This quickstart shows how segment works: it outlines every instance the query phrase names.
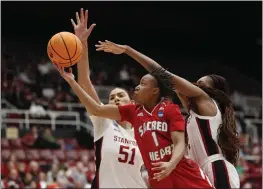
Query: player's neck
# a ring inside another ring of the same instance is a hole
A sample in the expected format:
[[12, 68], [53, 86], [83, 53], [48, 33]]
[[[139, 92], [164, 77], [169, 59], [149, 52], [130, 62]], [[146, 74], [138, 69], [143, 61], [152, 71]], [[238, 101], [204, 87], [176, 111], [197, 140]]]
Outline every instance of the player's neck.
[[155, 107], [160, 101], [161, 100], [158, 99], [154, 100], [148, 102], [150, 103], [146, 103], [145, 102], [144, 107], [148, 112], [152, 112], [152, 111]]

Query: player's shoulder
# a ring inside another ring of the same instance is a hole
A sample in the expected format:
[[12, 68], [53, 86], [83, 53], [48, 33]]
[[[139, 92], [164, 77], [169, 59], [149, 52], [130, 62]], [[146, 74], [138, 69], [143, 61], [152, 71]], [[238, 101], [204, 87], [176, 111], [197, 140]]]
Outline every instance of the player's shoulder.
[[169, 109], [172, 108], [180, 109], [180, 108], [178, 104], [174, 103], [170, 100], [164, 100], [163, 103], [165, 104], [165, 108]]
[[181, 114], [180, 108], [178, 104], [174, 103], [171, 101], [165, 101], [166, 107], [165, 105], [164, 111], [166, 115], [177, 114]]

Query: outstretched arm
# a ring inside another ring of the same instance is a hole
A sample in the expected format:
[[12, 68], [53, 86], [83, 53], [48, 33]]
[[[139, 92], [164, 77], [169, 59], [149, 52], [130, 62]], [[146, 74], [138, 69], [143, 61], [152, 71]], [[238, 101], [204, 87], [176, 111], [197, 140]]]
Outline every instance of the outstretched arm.
[[99, 41], [100, 45], [96, 45], [97, 49], [97, 51], [102, 51], [109, 52], [115, 54], [120, 54], [124, 53], [126, 54], [135, 60], [139, 63], [147, 70], [150, 72], [155, 71], [153, 70], [161, 69], [161, 71], [167, 74], [172, 80], [172, 82], [176, 91], [188, 97], [198, 97], [207, 96], [205, 92], [201, 89], [185, 79], [181, 77], [171, 73], [168, 71], [162, 68], [157, 62], [143, 54], [130, 47], [126, 45], [119, 45], [109, 41], [103, 42]]
[[80, 18], [78, 12], [76, 12], [76, 18], [77, 24], [75, 23], [73, 19], [71, 19], [72, 24], [74, 29], [75, 35], [81, 40], [83, 48], [82, 56], [80, 60], [77, 65], [78, 71], [78, 83], [84, 90], [87, 93], [98, 103], [100, 103], [100, 101], [95, 89], [91, 82], [90, 77], [89, 59], [88, 54], [88, 38], [96, 24], [92, 24], [89, 28], [87, 28], [88, 24], [88, 10], [85, 11], [85, 15], [83, 8], [81, 8], [80, 13]]
[[65, 72], [63, 68], [58, 68], [57, 66], [57, 68], [61, 75], [69, 84], [80, 100], [86, 107], [87, 111], [93, 115], [96, 116], [103, 117], [115, 120], [121, 120], [121, 117], [118, 106], [116, 105], [103, 105], [99, 104], [89, 95], [81, 88], [79, 84], [75, 81], [74, 76], [72, 73], [72, 69], [70, 67], [70, 71], [69, 73]]

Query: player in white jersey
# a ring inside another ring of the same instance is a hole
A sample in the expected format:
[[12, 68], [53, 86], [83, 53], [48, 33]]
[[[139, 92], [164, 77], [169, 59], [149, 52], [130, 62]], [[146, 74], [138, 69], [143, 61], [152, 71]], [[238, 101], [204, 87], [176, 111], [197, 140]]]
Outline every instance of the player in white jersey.
[[164, 70], [160, 69], [160, 75], [166, 79], [170, 79], [173, 83], [178, 96], [186, 110], [189, 114], [186, 121], [186, 137], [188, 144], [187, 148], [188, 150], [188, 157], [196, 162], [208, 177], [212, 184], [217, 188], [240, 188], [240, 181], [239, 176], [234, 166], [238, 158], [239, 152], [239, 139], [237, 133], [235, 121], [235, 116], [231, 101], [228, 95], [229, 94], [229, 90], [227, 82], [222, 76], [214, 75], [210, 75], [203, 77], [195, 84], [193, 84], [177, 76], [171, 74]]
[[[143, 161], [135, 139], [133, 129], [130, 124], [123, 122], [117, 122], [113, 120], [102, 118], [103, 117], [90, 116], [94, 129], [94, 141], [96, 149], [96, 175], [91, 188], [146, 188], [146, 185], [142, 177], [141, 170], [143, 165]], [[87, 40], [95, 25], [94, 23], [87, 29], [88, 15], [87, 9], [85, 12], [81, 8], [80, 15], [76, 12], [77, 25], [73, 20], [71, 20], [75, 33], [83, 43], [83, 52], [82, 57], [78, 65], [78, 82], [82, 88], [86, 92], [97, 102], [101, 103], [89, 77], [90, 73], [88, 55], [88, 47]], [[109, 99], [110, 104], [122, 105], [131, 103], [128, 93], [124, 90], [120, 88], [117, 88], [111, 91]]]
[[134, 59], [150, 72], [154, 72], [158, 75], [160, 80], [177, 93], [185, 109], [189, 112], [190, 116], [187, 125], [187, 130], [189, 141], [188, 150], [191, 158], [198, 163], [198, 164], [209, 178], [212, 184], [217, 188], [239, 188], [240, 184], [239, 177], [233, 164], [235, 164], [238, 158], [239, 152], [239, 139], [237, 133], [235, 121], [235, 116], [231, 101], [229, 97], [229, 90], [227, 81], [223, 77], [216, 75], [210, 75], [203, 77], [195, 84], [192, 83], [162, 68], [157, 62], [126, 45], [119, 45], [109, 41], [101, 42], [100, 43], [98, 51], [101, 50], [115, 54], [126, 54]]

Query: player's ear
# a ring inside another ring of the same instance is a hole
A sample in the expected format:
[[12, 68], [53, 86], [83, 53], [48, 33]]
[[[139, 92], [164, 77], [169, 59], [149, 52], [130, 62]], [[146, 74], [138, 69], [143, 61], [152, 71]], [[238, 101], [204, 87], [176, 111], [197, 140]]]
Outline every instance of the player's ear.
[[159, 95], [160, 89], [156, 87], [154, 88], [153, 89], [153, 94], [157, 95], [158, 93]]

